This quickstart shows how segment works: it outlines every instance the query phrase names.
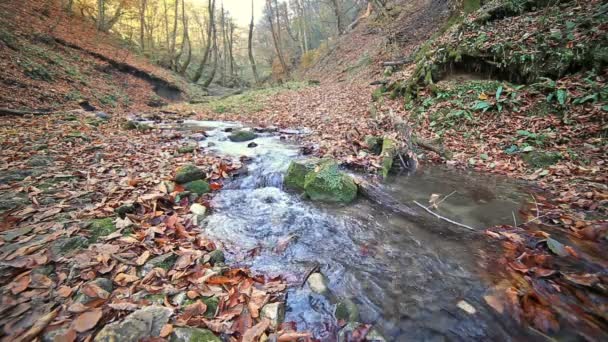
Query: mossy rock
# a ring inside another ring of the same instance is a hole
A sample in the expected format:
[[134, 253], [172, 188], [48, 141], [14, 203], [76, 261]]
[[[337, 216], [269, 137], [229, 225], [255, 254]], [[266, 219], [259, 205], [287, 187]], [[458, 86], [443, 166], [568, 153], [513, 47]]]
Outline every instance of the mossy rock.
[[107, 218], [97, 219], [90, 221], [86, 229], [90, 232], [90, 236], [88, 240], [91, 243], [95, 243], [100, 239], [98, 238], [104, 237], [113, 233], [117, 230], [112, 218]]
[[197, 146], [193, 145], [186, 145], [188, 146], [183, 146], [178, 148], [178, 153], [184, 154], [188, 153], [192, 153], [196, 150]]
[[210, 192], [210, 188], [209, 184], [205, 181], [201, 180], [197, 180], [195, 181], [189, 182], [185, 184], [184, 185], [185, 190], [195, 194], [202, 195]]
[[339, 170], [337, 162], [325, 162], [316, 167], [316, 169], [306, 175], [304, 189], [306, 194], [311, 200], [316, 201], [335, 203], [350, 203], [356, 198], [358, 188], [352, 178]]
[[532, 152], [525, 153], [521, 155], [522, 159], [531, 167], [536, 168], [544, 168], [555, 164], [560, 161], [564, 157], [560, 153], [552, 152], [534, 151], [530, 151]]
[[222, 340], [218, 337], [213, 334], [210, 330], [200, 328], [188, 327], [175, 327], [169, 341], [172, 342], [221, 342]]
[[115, 212], [120, 218], [124, 219], [126, 215], [127, 214], [131, 214], [135, 212], [136, 210], [135, 205], [133, 204], [125, 204], [115, 209]]
[[252, 140], [258, 137], [257, 136], [254, 132], [243, 130], [239, 130], [234, 132], [228, 136], [229, 140], [233, 142], [243, 142]]
[[201, 301], [207, 306], [207, 310], [205, 311], [204, 316], [207, 318], [212, 318], [214, 317], [218, 307], [220, 299], [216, 296], [212, 296], [210, 297], [199, 297], [194, 299], [190, 299], [188, 298], [183, 302], [182, 307], [183, 308], [190, 305], [195, 303], [200, 300]]
[[321, 161], [321, 159], [315, 158], [308, 158], [310, 159], [297, 160], [291, 162], [284, 179], [284, 183], [287, 188], [297, 190], [304, 190], [305, 182], [305, 178], [308, 173], [312, 172], [315, 168]]
[[209, 257], [210, 257], [209, 261], [211, 265], [213, 265], [220, 264], [225, 262], [225, 256], [222, 250], [217, 249], [209, 253]]
[[389, 138], [384, 138], [383, 140], [381, 153], [382, 157], [382, 167], [381, 171], [383, 178], [387, 178], [390, 171], [393, 165], [393, 161], [397, 154], [397, 143], [393, 140]]
[[148, 273], [155, 268], [161, 268], [165, 270], [165, 271], [169, 271], [173, 266], [177, 260], [178, 256], [173, 253], [172, 252], [157, 256], [151, 259], [142, 266], [141, 271], [141, 276], [145, 276]]
[[21, 193], [8, 193], [0, 195], [0, 213], [22, 206], [26, 205], [32, 202], [28, 199], [27, 194]]
[[383, 138], [374, 136], [366, 136], [365, 139], [365, 144], [367, 145], [370, 152], [376, 155], [378, 155], [381, 153], [382, 149], [383, 142]]
[[183, 184], [191, 182], [205, 178], [205, 174], [202, 170], [191, 164], [182, 167], [177, 170], [175, 178], [175, 182], [179, 184]]

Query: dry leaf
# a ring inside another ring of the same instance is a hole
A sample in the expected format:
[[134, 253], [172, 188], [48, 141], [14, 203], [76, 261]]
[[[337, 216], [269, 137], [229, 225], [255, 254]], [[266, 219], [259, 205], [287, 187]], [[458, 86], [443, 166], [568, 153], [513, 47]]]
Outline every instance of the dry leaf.
[[78, 316], [72, 323], [72, 328], [78, 332], [82, 333], [91, 329], [95, 327], [101, 318], [103, 314], [102, 308], [95, 308], [95, 309], [83, 313]]
[[173, 331], [173, 325], [169, 324], [165, 324], [161, 329], [160, 333], [160, 337], [162, 337], [164, 338], [170, 335]]

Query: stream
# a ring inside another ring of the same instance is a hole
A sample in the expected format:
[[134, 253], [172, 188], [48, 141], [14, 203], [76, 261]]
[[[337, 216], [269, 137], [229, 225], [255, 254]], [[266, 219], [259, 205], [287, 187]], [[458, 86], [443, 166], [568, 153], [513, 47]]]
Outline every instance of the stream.
[[[500, 248], [480, 236], [429, 216], [429, 225], [415, 224], [384, 210], [361, 198], [350, 205], [333, 205], [311, 202], [296, 193], [285, 191], [282, 186], [283, 176], [291, 161], [300, 157], [299, 148], [279, 138], [278, 134], [264, 133], [254, 140], [256, 147], [248, 147], [249, 142], [236, 143], [228, 140], [226, 130], [240, 128], [238, 123], [187, 121], [184, 125], [204, 129], [209, 137], [199, 143], [207, 149], [226, 158], [248, 157], [247, 174], [229, 183], [212, 200], [212, 212], [204, 222], [205, 234], [219, 242], [226, 251], [228, 262], [271, 276], [283, 275], [291, 285], [287, 296], [285, 321], [296, 321], [299, 330], [306, 330], [322, 341], [335, 341], [338, 334], [334, 315], [335, 305], [323, 296], [312, 292], [307, 285], [300, 286], [303, 277], [316, 262], [328, 280], [329, 289], [339, 299], [347, 298], [356, 304], [360, 314], [359, 322], [370, 324], [389, 341], [498, 340], [518, 340], [527, 336], [526, 332], [508, 317], [496, 314], [482, 299], [489, 286], [478, 263], [482, 256], [491, 256]], [[392, 176], [385, 185], [385, 190], [404, 203], [427, 203], [431, 194], [452, 195], [440, 204], [439, 214], [481, 230], [496, 224], [511, 224], [526, 196], [524, 188], [500, 178], [433, 167], [419, 169], [415, 173]]]

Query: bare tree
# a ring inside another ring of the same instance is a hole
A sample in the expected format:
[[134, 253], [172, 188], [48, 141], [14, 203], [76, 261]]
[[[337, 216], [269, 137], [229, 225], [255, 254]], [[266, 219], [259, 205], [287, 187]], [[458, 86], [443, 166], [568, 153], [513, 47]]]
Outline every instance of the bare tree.
[[[273, 9], [272, 0], [267, 0], [266, 4], [267, 8], [267, 18], [269, 22], [272, 36], [276, 53], [279, 60], [284, 73], [289, 77], [289, 71], [282, 52], [281, 49], [281, 40], [280, 33], [279, 18], [278, 13], [276, 17], [277, 19], [277, 26], [275, 30], [275, 25], [274, 20], [275, 12]], [[276, 6], [276, 0], [275, 1]]]
[[340, 8], [340, 4], [339, 0], [331, 0], [333, 11], [334, 9], [334, 14], [336, 18], [337, 22], [337, 32], [340, 36], [343, 32], [342, 21], [341, 17], [342, 17]]
[[202, 76], [206, 63], [207, 64], [211, 49], [213, 46], [212, 39], [212, 35], [214, 35], [215, 27], [215, 14], [214, 16], [215, 8], [215, 0], [208, 0], [209, 20], [207, 30], [207, 42], [204, 53], [203, 52], [203, 57], [199, 66], [191, 80], [195, 83], [199, 81]]
[[252, 43], [254, 27], [254, 0], [252, 0], [251, 3], [252, 10], [250, 26], [249, 27], [248, 46], [248, 50], [249, 60], [251, 65], [254, 78], [256, 84], [259, 84], [259, 78], [255, 61], [253, 53]]

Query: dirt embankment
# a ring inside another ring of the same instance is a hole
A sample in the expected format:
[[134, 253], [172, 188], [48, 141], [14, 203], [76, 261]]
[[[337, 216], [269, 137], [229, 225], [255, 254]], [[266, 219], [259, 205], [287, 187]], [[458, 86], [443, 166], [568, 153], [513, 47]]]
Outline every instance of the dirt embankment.
[[190, 86], [182, 79], [136, 55], [114, 36], [98, 32], [90, 22], [76, 15], [70, 15], [62, 10], [60, 5], [48, 6], [43, 2], [29, 0], [20, 2], [4, 2], [0, 5], [0, 79], [3, 89], [0, 99], [0, 107], [19, 109], [32, 109], [55, 110], [78, 108], [78, 102], [85, 100], [94, 106], [108, 111], [130, 108], [145, 108], [190, 97], [192, 93]]

